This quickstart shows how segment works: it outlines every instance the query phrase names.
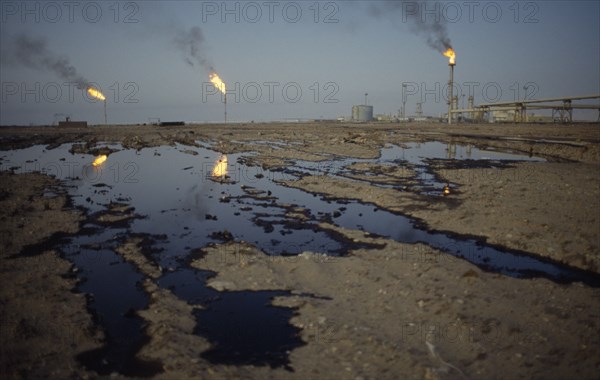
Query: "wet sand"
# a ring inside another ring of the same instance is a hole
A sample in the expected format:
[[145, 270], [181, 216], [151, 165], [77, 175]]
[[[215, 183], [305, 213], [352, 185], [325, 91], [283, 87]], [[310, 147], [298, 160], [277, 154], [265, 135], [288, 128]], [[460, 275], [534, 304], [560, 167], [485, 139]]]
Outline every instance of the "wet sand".
[[[467, 262], [421, 244], [405, 244], [325, 224], [321, 228], [337, 231], [353, 241], [368, 243], [377, 248], [352, 250], [347, 257], [330, 258], [309, 251], [297, 257], [273, 258], [244, 243], [235, 241], [201, 249], [203, 254], [191, 263], [193, 267], [216, 272], [208, 285], [219, 290], [287, 290], [293, 295], [274, 299], [274, 304], [294, 308], [296, 314], [290, 322], [299, 329], [304, 345], [290, 352], [290, 370], [265, 366], [232, 366], [211, 364], [200, 356], [211, 346], [205, 338], [193, 334], [194, 308], [154, 282], [159, 274], [143, 255], [136, 239], [125, 242], [117, 252], [147, 276], [142, 288], [152, 297], [148, 309], [136, 312], [147, 322], [148, 343], [137, 354], [141, 359], [161, 361], [163, 370], [156, 378], [348, 378], [582, 378], [594, 378], [600, 370], [600, 290], [578, 283], [564, 285], [543, 279], [517, 279], [485, 272]], [[272, 169], [285, 169], [292, 159], [316, 161], [340, 157], [376, 158], [383, 144], [433, 140], [510, 150], [545, 157], [548, 163], [517, 163], [501, 169], [438, 166], [437, 175], [458, 187], [448, 198], [371, 186], [367, 183], [325, 176], [308, 176], [287, 184], [307, 191], [363, 201], [419, 219], [428, 228], [477, 238], [499, 246], [514, 249], [598, 273], [600, 228], [600, 125], [478, 125], [396, 124], [351, 125], [317, 123], [172, 127], [136, 126], [93, 127], [82, 130], [47, 128], [0, 128], [0, 149], [15, 149], [37, 144], [87, 143], [79, 148], [90, 153], [106, 142], [118, 142], [131, 149], [179, 143], [193, 146], [197, 140], [214, 142], [222, 153], [251, 151], [259, 153], [248, 161]], [[1, 261], [2, 373], [11, 378], [46, 376], [75, 377], [96, 376], [76, 362], [74, 355], [102, 344], [102, 334], [94, 326], [83, 295], [72, 290], [77, 286], [70, 265], [53, 250], [36, 249], [33, 256], [10, 259], [28, 245], [41, 243], [55, 232], [77, 233], [82, 211], [69, 209], [65, 194], [49, 199], [43, 198], [44, 188], [55, 187], [57, 182], [41, 175], [1, 175], [2, 250]], [[379, 173], [374, 181], [411, 181], [411, 172], [357, 165], [360, 174]]]

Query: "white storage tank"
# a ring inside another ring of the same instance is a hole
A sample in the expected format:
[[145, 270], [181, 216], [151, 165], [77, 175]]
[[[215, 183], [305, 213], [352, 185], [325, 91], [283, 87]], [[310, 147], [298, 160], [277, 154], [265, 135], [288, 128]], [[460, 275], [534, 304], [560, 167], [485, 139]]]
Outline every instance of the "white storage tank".
[[352, 107], [352, 119], [353, 121], [364, 122], [372, 121], [373, 119], [373, 106], [367, 105], [356, 105]]

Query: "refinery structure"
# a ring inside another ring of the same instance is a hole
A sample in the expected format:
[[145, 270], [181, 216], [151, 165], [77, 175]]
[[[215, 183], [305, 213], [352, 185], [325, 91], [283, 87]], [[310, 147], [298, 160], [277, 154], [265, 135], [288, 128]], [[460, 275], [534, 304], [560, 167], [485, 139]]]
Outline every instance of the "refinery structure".
[[[350, 117], [339, 116], [336, 120], [341, 122], [346, 121], [357, 123], [380, 122], [435, 122], [451, 124], [460, 123], [479, 123], [483, 122], [496, 123], [571, 123], [575, 121], [574, 116], [574, 110], [598, 110], [598, 121], [600, 121], [600, 94], [556, 97], [539, 99], [528, 99], [500, 102], [493, 102], [477, 104], [474, 95], [468, 95], [466, 108], [464, 103], [465, 95], [455, 94], [455, 70], [457, 65], [456, 54], [453, 48], [449, 47], [441, 54], [448, 58], [449, 78], [447, 85], [447, 112], [436, 116], [428, 116], [424, 111], [424, 101], [416, 102], [414, 114], [407, 116], [406, 105], [406, 95], [407, 83], [402, 83], [402, 102], [397, 114], [374, 114], [374, 105], [368, 103], [368, 93], [364, 93], [364, 104], [352, 105]], [[210, 83], [214, 88], [215, 93], [222, 95], [224, 124], [228, 122], [227, 105], [227, 91], [225, 83], [211, 67], [208, 76]], [[104, 125], [108, 124], [106, 96], [98, 89], [87, 83], [84, 88], [88, 98], [103, 101]], [[164, 126], [186, 124], [182, 121], [174, 122], [161, 122], [159, 118], [157, 124]], [[81, 125], [72, 121], [68, 119], [59, 123], [61, 127]], [[289, 118], [285, 121], [295, 120], [299, 122], [316, 121], [318, 119], [294, 118]], [[55, 113], [53, 125], [57, 126], [57, 115], [66, 115], [61, 113]], [[462, 97], [462, 107], [457, 106]], [[327, 121], [322, 118], [318, 121]]]
[[[444, 54], [449, 60], [450, 75], [448, 85], [448, 111], [446, 115], [448, 124], [459, 122], [555, 122], [573, 122], [573, 109], [598, 110], [598, 121], [600, 121], [600, 104], [573, 104], [574, 101], [600, 99], [600, 94], [581, 96], [572, 96], [538, 99], [534, 99], [506, 102], [484, 103], [476, 106], [474, 97], [470, 95], [468, 99], [468, 105], [465, 109], [463, 99], [463, 108], [458, 108], [458, 95], [454, 95], [454, 72], [456, 64], [456, 54], [450, 47]], [[551, 116], [529, 115], [527, 110], [551, 110]], [[421, 103], [418, 103], [417, 108], [421, 112]]]
[[[592, 104], [583, 104], [578, 102], [600, 99], [600, 94], [558, 97], [538, 99], [528, 99], [503, 102], [483, 103], [476, 106], [474, 95], [469, 95], [467, 102], [467, 107], [464, 107], [464, 94], [463, 96], [463, 108], [458, 107], [459, 94], [454, 94], [454, 75], [456, 64], [456, 54], [452, 48], [448, 48], [442, 55], [448, 57], [449, 73], [447, 104], [448, 108], [447, 113], [438, 117], [424, 115], [422, 102], [417, 102], [414, 116], [406, 116], [406, 100], [405, 93], [407, 85], [402, 83], [402, 104], [397, 115], [387, 114], [373, 114], [373, 105], [367, 105], [367, 94], [365, 94], [365, 104], [352, 106], [351, 122], [360, 122], [380, 121], [385, 122], [409, 122], [432, 121], [444, 122], [448, 124], [468, 122], [513, 123], [529, 123], [552, 122], [569, 123], [574, 122], [574, 110], [598, 110], [598, 121], [600, 121], [600, 103]], [[543, 114], [527, 113], [531, 111], [544, 111], [551, 111], [551, 115]], [[337, 120], [345, 120], [343, 117]]]
[[[469, 94], [465, 108], [465, 94], [458, 94], [454, 92], [461, 89], [455, 84], [455, 71], [457, 64], [456, 53], [452, 47], [447, 47], [441, 54], [448, 58], [449, 75], [446, 98], [447, 112], [434, 116], [426, 115], [423, 100], [416, 102], [415, 114], [407, 115], [406, 104], [406, 95], [407, 83], [402, 83], [402, 99], [400, 108], [397, 114], [374, 114], [374, 105], [368, 103], [368, 93], [364, 93], [364, 103], [351, 106], [351, 116], [339, 116], [336, 121], [350, 121], [355, 123], [380, 122], [437, 122], [450, 124], [461, 123], [479, 123], [483, 122], [498, 123], [538, 123], [542, 122], [565, 123], [574, 122], [574, 110], [598, 111], [598, 121], [600, 121], [600, 94], [565, 96], [561, 96], [539, 99], [530, 99], [476, 104], [476, 98]], [[223, 105], [223, 122], [228, 123], [227, 102], [227, 91], [225, 83], [211, 66], [208, 77], [215, 94], [220, 94]], [[104, 124], [108, 124], [106, 95], [86, 81], [82, 85], [89, 100], [98, 100], [103, 102]], [[327, 121], [322, 119], [287, 118], [284, 120], [311, 121]], [[179, 125], [185, 123], [181, 121], [173, 122], [161, 122], [159, 118], [158, 124], [167, 126], [175, 123]], [[58, 124], [62, 126], [75, 126], [74, 122], [67, 120]], [[57, 116], [67, 114], [55, 113], [52, 125], [57, 125]], [[457, 106], [462, 97], [462, 107]]]

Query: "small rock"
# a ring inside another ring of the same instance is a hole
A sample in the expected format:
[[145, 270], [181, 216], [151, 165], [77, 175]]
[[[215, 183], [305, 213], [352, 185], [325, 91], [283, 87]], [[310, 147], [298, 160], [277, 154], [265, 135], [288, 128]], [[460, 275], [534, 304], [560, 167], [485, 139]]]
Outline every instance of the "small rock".
[[215, 280], [207, 283], [208, 286], [213, 288], [218, 291], [231, 290], [235, 288], [235, 284], [233, 282], [227, 281], [223, 281]]

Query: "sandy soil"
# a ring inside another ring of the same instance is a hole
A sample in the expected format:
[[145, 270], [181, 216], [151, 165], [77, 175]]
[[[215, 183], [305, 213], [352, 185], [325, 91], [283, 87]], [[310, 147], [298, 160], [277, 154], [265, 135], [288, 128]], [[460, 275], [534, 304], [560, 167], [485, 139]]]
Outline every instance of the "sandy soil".
[[[440, 175], [449, 181], [460, 185], [456, 198], [461, 202], [457, 208], [441, 207], [418, 211], [411, 214], [425, 221], [435, 229], [485, 237], [491, 243], [541, 255], [576, 267], [600, 273], [600, 185], [600, 168], [597, 164], [547, 163], [542, 165], [519, 163], [515, 167], [501, 170], [472, 169], [442, 170]], [[488, 219], [496, 222], [489, 224]]]
[[[493, 147], [545, 157], [552, 163], [531, 165], [519, 164], [513, 168], [500, 170], [472, 169], [455, 171], [442, 167], [439, 172], [440, 177], [461, 186], [451, 200], [441, 201], [411, 193], [399, 193], [393, 189], [373, 188], [366, 183], [344, 182], [323, 176], [307, 178], [290, 185], [310, 191], [367, 201], [420, 219], [434, 229], [475, 236], [512, 249], [523, 250], [587, 270], [598, 271], [598, 255], [600, 223], [598, 193], [600, 189], [600, 124], [496, 124], [454, 125], [417, 123], [407, 124], [376, 123], [372, 124], [274, 124], [194, 125], [174, 127], [140, 126], [102, 126], [84, 129], [30, 128], [0, 128], [0, 149], [24, 147], [34, 144], [47, 144], [51, 147], [62, 143], [87, 142], [78, 146], [78, 151], [98, 152], [98, 141], [118, 142], [131, 149], [175, 143], [195, 145], [197, 140], [216, 142], [216, 148], [225, 153], [248, 151], [258, 152], [257, 156], [249, 158], [245, 162], [273, 169], [286, 169], [290, 160], [319, 161], [336, 157], [376, 158], [384, 144], [432, 140], [469, 144], [482, 148]], [[357, 171], [353, 178], [366, 180], [365, 174], [380, 173], [374, 181], [384, 184], [411, 185], [411, 170], [404, 167], [388, 174], [389, 168], [372, 168], [370, 173]]]
[[307, 176], [299, 180], [285, 182], [290, 186], [339, 198], [351, 198], [375, 204], [383, 208], [417, 218], [431, 229], [481, 238], [493, 244], [542, 256], [576, 267], [595, 272], [600, 272], [600, 167], [594, 164], [574, 163], [517, 163], [512, 168], [498, 169], [441, 169], [437, 172], [442, 178], [460, 187], [446, 198], [425, 196], [409, 192], [400, 192], [395, 189], [373, 187], [369, 183], [355, 182], [324, 176]]
[[[385, 246], [377, 250], [355, 250], [347, 257], [329, 257], [308, 251], [296, 257], [269, 257], [248, 243], [230, 242], [202, 249], [203, 255], [191, 263], [193, 267], [219, 273], [207, 283], [218, 291], [263, 290], [291, 290], [290, 296], [275, 298], [273, 305], [295, 308], [296, 312], [290, 323], [299, 328], [304, 345], [290, 354], [290, 371], [281, 368], [211, 365], [199, 357], [210, 345], [205, 339], [191, 334], [195, 325], [193, 307], [178, 299], [169, 290], [159, 289], [149, 278], [143, 286], [152, 296], [149, 308], [137, 313], [148, 321], [151, 340], [138, 355], [143, 360], [161, 360], [166, 371], [155, 378], [193, 378], [201, 372], [209, 378], [263, 378], [286, 379], [329, 378], [335, 373], [341, 378], [406, 378], [423, 379], [498, 378], [563, 378], [573, 376], [592, 379], [599, 368], [600, 341], [597, 337], [600, 297], [598, 290], [579, 285], [561, 286], [546, 280], [519, 280], [480, 271], [467, 263], [421, 244], [411, 245], [383, 239], [365, 237], [364, 233], [323, 224], [323, 228], [340, 232], [354, 241]], [[153, 271], [132, 241], [123, 244], [129, 248], [128, 258], [151, 278]], [[498, 377], [497, 368], [503, 368], [502, 375]]]
[[[75, 268], [66, 260], [60, 258], [56, 251], [40, 247], [30, 256], [16, 256], [24, 247], [42, 242], [54, 233], [76, 233], [83, 215], [78, 211], [68, 208], [66, 195], [57, 188], [58, 182], [42, 174], [13, 175], [6, 172], [0, 172], [0, 234], [2, 245], [0, 252], [0, 373], [4, 379], [47, 378], [80, 378], [89, 376], [85, 370], [75, 359], [76, 354], [102, 346], [103, 334], [93, 324], [91, 315], [87, 312], [85, 295], [73, 291], [76, 287]], [[51, 189], [58, 194], [51, 198], [42, 196], [45, 189]]]
[[[164, 371], [156, 378], [358, 378], [595, 378], [600, 371], [600, 290], [579, 284], [562, 285], [540, 279], [516, 279], [481, 271], [472, 265], [424, 245], [404, 244], [325, 224], [321, 228], [334, 230], [357, 242], [375, 243], [380, 249], [356, 249], [346, 258], [329, 258], [310, 252], [289, 259], [271, 258], [249, 245], [235, 241], [201, 249], [204, 254], [190, 265], [217, 273], [209, 285], [218, 290], [290, 290], [292, 295], [275, 299], [273, 303], [296, 309], [291, 323], [299, 328], [304, 345], [290, 352], [291, 371], [266, 367], [211, 365], [199, 356], [211, 346], [204, 338], [192, 334], [195, 323], [193, 307], [155, 284], [161, 270], [143, 254], [138, 236], [127, 240], [116, 251], [147, 276], [142, 288], [152, 296], [149, 307], [136, 313], [146, 320], [149, 341], [138, 354], [139, 358], [160, 360]], [[287, 184], [308, 191], [369, 202], [417, 218], [432, 229], [479, 237], [491, 243], [545, 257], [599, 273], [600, 203], [600, 125], [462, 125], [412, 124], [335, 125], [315, 124], [158, 127], [148, 126], [112, 126], [74, 130], [46, 128], [0, 128], [0, 149], [12, 149], [37, 144], [85, 143], [77, 148], [88, 153], [103, 147], [97, 142], [119, 142], [131, 149], [178, 143], [194, 145], [196, 140], [215, 142], [222, 153], [253, 151], [259, 153], [247, 162], [282, 170], [294, 159], [318, 161], [340, 156], [375, 159], [384, 144], [432, 140], [490, 146], [543, 156], [549, 163], [520, 163], [501, 169], [437, 167], [437, 175], [457, 186], [448, 198], [373, 186], [362, 180], [412, 187], [413, 171], [356, 164], [353, 178], [310, 176]], [[72, 276], [62, 276], [73, 269], [53, 251], [37, 250], [38, 255], [8, 259], [28, 245], [42, 242], [56, 231], [76, 232], [82, 215], [67, 208], [65, 196], [42, 198], [43, 189], [57, 183], [41, 175], [1, 175], [0, 209], [2, 245], [0, 298], [2, 335], [1, 368], [8, 378], [89, 376], [74, 358], [77, 353], [100, 346], [102, 335], [94, 328], [82, 294], [70, 292], [77, 285]], [[107, 223], [128, 221], [126, 205], [102, 218]]]
[[461, 260], [450, 257], [423, 245], [408, 245], [381, 239], [365, 238], [360, 232], [325, 226], [340, 231], [357, 240], [386, 245], [382, 250], [355, 250], [349, 258], [329, 258], [313, 253], [304, 253], [298, 257], [273, 259], [257, 252], [237, 247], [232, 243], [207, 249], [205, 257], [192, 263], [194, 267], [216, 271], [219, 275], [208, 284], [218, 289], [241, 290], [287, 289], [297, 294], [310, 293], [331, 299], [314, 299], [299, 295], [278, 298], [274, 304], [296, 307], [298, 314], [291, 322], [302, 329], [301, 337], [308, 344], [293, 351], [290, 358], [294, 373], [277, 370], [272, 378], [330, 378], [332, 373], [348, 379], [362, 378], [563, 378], [575, 375], [587, 378], [594, 377], [600, 365], [597, 357], [599, 352], [597, 312], [600, 302], [598, 290], [576, 285], [560, 286], [545, 280], [519, 280], [482, 272]]

